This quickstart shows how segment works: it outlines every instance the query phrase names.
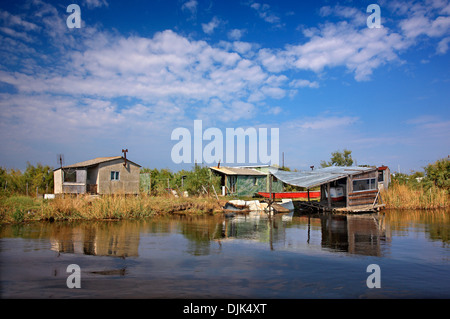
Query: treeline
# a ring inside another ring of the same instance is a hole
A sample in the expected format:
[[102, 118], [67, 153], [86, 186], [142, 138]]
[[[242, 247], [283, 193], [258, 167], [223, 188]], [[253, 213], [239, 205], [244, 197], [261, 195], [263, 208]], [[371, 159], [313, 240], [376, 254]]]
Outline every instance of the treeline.
[[169, 169], [159, 169], [141, 168], [141, 192], [151, 193], [153, 195], [159, 195], [166, 194], [170, 188], [170, 190], [174, 190], [180, 193], [187, 191], [189, 195], [199, 195], [207, 193], [213, 194], [215, 190], [218, 195], [221, 191], [220, 186], [220, 177], [212, 173], [207, 166], [195, 165], [190, 171], [184, 170], [173, 172]]
[[392, 174], [392, 182], [399, 185], [404, 185], [409, 186], [415, 188], [423, 188], [426, 190], [435, 187], [446, 190], [450, 193], [450, 158], [446, 158], [435, 161], [437, 162], [429, 164], [425, 167], [423, 172], [413, 172], [410, 174], [396, 173]]
[[45, 166], [39, 163], [35, 166], [27, 162], [27, 168], [23, 171], [16, 169], [6, 169], [0, 166], [0, 193], [5, 194], [21, 194], [30, 195], [38, 193], [40, 194], [47, 193], [53, 193], [53, 189], [54, 185], [53, 180], [53, 167], [46, 165]]

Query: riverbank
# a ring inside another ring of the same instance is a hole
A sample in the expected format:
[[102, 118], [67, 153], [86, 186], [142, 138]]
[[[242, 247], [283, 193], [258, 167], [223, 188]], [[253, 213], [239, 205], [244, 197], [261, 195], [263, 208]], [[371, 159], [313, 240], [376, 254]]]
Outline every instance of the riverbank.
[[[53, 199], [44, 199], [21, 195], [0, 196], [0, 224], [45, 220], [53, 221], [60, 220], [82, 220], [135, 219], [168, 214], [211, 215], [221, 213], [227, 199], [218, 199], [211, 197], [176, 197], [168, 195], [158, 196], [150, 196], [145, 193], [138, 196], [100, 196], [96, 197], [85, 195], [60, 197]], [[381, 197], [386, 209], [410, 209], [427, 210], [450, 208], [450, 199], [447, 191], [436, 187], [426, 189], [393, 183], [387, 191], [381, 192]]]

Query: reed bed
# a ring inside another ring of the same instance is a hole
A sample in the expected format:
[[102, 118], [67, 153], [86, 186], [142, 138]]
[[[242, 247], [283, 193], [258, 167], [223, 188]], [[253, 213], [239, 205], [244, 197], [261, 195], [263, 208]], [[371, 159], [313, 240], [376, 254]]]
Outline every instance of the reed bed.
[[426, 209], [424, 210], [446, 208], [450, 207], [450, 197], [448, 191], [444, 189], [436, 187], [425, 188], [421, 186], [413, 186], [406, 184], [400, 184], [394, 181], [389, 187], [389, 189], [382, 192], [381, 194], [383, 202], [386, 206], [387, 209]]
[[17, 222], [37, 220], [94, 220], [117, 219], [132, 219], [149, 217], [167, 214], [188, 214], [193, 215], [210, 214], [214, 214], [221, 211], [221, 204], [217, 200], [209, 197], [200, 197], [178, 198], [171, 196], [153, 196], [142, 195], [138, 196], [102, 196], [98, 197], [84, 196], [67, 196], [64, 198], [58, 198], [50, 200], [37, 199], [24, 196], [17, 196], [0, 199], [0, 223]]

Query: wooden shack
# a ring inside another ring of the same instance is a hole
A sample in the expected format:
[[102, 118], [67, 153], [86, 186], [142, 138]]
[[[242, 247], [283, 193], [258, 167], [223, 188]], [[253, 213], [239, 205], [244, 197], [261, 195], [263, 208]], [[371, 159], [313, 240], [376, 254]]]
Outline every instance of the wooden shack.
[[139, 194], [140, 172], [141, 166], [121, 156], [113, 157], [101, 157], [58, 168], [54, 170], [54, 194], [83, 194], [87, 193], [92, 194]]
[[321, 199], [319, 203], [314, 203], [314, 207], [329, 211], [355, 212], [362, 211], [375, 211], [384, 206], [380, 200], [378, 185], [378, 168], [374, 167], [335, 167], [333, 166], [310, 171], [298, 172], [288, 172], [277, 170], [271, 171], [271, 174], [286, 184], [303, 187], [308, 190], [315, 187], [321, 187]]

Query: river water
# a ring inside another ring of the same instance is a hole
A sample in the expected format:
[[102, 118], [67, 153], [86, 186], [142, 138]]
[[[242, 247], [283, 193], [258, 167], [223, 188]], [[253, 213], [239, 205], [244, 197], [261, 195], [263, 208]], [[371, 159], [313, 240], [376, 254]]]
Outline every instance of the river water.
[[[297, 299], [312, 298], [386, 298], [390, 299], [417, 298], [450, 298], [450, 212], [386, 211], [379, 214], [357, 215], [319, 215], [301, 216], [279, 215], [269, 218], [264, 214], [241, 215], [230, 218], [205, 216], [201, 217], [174, 216], [122, 221], [43, 222], [0, 226], [0, 298], [31, 298], [35, 299], [66, 298], [243, 298]], [[368, 288], [368, 277], [372, 283], [379, 282], [380, 288]], [[80, 283], [80, 288], [68, 288], [68, 281]], [[79, 272], [68, 271], [68, 265], [79, 265]], [[376, 271], [366, 269], [373, 264], [379, 267]]]

